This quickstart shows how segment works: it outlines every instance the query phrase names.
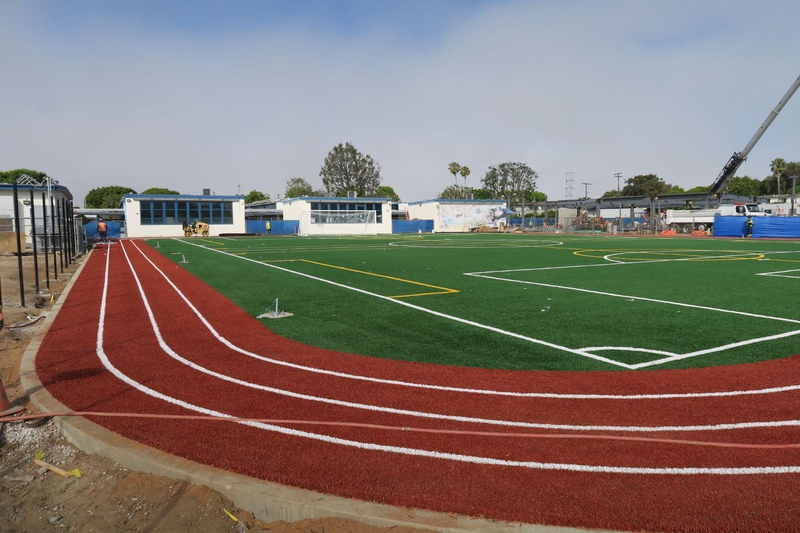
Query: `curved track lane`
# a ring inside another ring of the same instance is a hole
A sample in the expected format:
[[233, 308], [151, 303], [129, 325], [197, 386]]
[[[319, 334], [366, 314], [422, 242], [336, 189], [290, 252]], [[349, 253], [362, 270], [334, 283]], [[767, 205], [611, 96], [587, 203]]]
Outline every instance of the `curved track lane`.
[[[94, 252], [37, 354], [37, 373], [52, 395], [74, 410], [191, 414], [208, 411], [237, 417], [334, 421], [469, 432], [590, 434], [772, 444], [800, 442], [798, 418], [800, 403], [798, 357], [742, 366], [690, 370], [592, 373], [493, 371], [384, 360], [308, 347], [275, 335], [228, 300], [149, 247], [133, 240]], [[279, 483], [371, 501], [515, 521], [602, 528], [668, 530], [790, 530], [800, 517], [800, 462], [797, 449], [760, 450], [693, 446], [667, 443], [423, 433], [356, 427], [254, 425], [102, 418], [94, 421], [127, 437], [192, 460]], [[707, 397], [703, 393], [761, 392]], [[353, 378], [364, 375], [382, 382]]]

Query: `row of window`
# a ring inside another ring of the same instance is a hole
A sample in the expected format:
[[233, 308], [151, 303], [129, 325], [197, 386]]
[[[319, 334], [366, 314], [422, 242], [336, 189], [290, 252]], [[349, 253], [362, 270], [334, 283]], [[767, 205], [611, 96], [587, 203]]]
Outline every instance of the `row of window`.
[[338, 202], [311, 202], [312, 218], [312, 223], [355, 223], [362, 224], [370, 221], [369, 216], [369, 212], [375, 212], [375, 223], [382, 223], [383, 207], [384, 204], [380, 203]]
[[181, 224], [185, 222], [200, 221], [212, 224], [233, 224], [232, 202], [206, 201], [141, 201], [140, 208], [141, 225]]

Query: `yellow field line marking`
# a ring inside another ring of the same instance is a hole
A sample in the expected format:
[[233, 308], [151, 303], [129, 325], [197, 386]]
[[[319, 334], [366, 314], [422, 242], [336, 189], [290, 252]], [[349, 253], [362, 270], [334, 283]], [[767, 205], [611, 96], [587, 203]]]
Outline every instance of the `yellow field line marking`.
[[390, 276], [334, 265], [324, 263], [305, 259], [300, 259], [298, 260], [308, 263], [342, 270], [371, 276], [407, 283], [434, 289], [438, 289], [439, 292], [422, 293], [394, 296], [388, 296], [391, 298], [399, 298], [417, 296], [456, 293], [461, 292], [455, 289], [447, 288], [401, 278]]
[[460, 291], [453, 289], [448, 289], [450, 290], [436, 292], [420, 293], [409, 294], [401, 295], [388, 296], [388, 298], [396, 299], [401, 298], [407, 298], [421, 296], [437, 295], [458, 293]]

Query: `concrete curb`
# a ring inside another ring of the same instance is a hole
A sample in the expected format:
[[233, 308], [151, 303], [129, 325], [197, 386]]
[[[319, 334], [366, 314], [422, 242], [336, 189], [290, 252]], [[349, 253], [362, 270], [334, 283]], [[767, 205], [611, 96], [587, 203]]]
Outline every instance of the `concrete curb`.
[[[282, 520], [292, 522], [308, 518], [346, 518], [381, 527], [404, 526], [447, 532], [483, 532], [487, 533], [515, 531], [527, 533], [554, 532], [562, 533], [584, 531], [580, 529], [544, 526], [487, 520], [424, 510], [403, 508], [344, 498], [285, 486], [232, 473], [172, 455], [123, 437], [81, 417], [57, 417], [53, 419], [62, 434], [75, 446], [87, 453], [104, 456], [130, 469], [164, 476], [206, 486], [223, 494], [239, 507], [252, 513], [261, 520], [270, 521]], [[70, 280], [39, 331], [28, 345], [20, 365], [20, 377], [22, 386], [32, 403], [42, 412], [68, 411], [69, 409], [49, 394], [40, 381], [35, 371], [35, 358], [42, 341], [94, 250], [85, 258]]]

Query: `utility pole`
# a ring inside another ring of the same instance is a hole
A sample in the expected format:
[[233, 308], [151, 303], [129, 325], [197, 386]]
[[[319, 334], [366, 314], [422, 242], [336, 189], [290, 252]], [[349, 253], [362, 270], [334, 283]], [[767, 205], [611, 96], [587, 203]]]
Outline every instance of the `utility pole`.
[[588, 198], [588, 186], [592, 184], [587, 182], [582, 182], [581, 184], [583, 185], [585, 190], [584, 195], [584, 199]]
[[620, 180], [622, 176], [622, 173], [615, 173], [614, 176], [616, 177], [617, 181], [617, 192], [620, 192]]
[[791, 211], [790, 216], [797, 216], [796, 199], [796, 181], [799, 176], [797, 175], [793, 175], [788, 177], [792, 180], [792, 186], [791, 207]]
[[572, 199], [573, 195], [574, 172], [566, 172], [566, 199]]

